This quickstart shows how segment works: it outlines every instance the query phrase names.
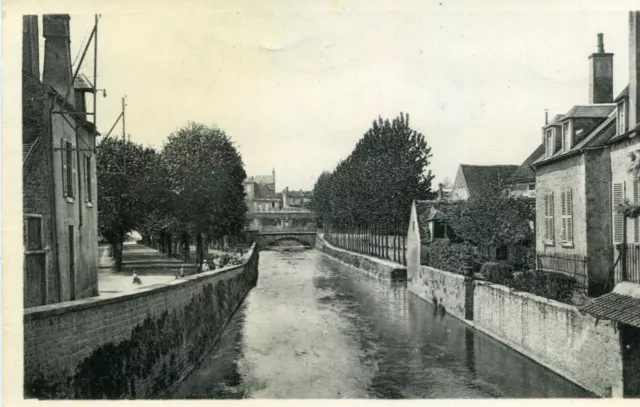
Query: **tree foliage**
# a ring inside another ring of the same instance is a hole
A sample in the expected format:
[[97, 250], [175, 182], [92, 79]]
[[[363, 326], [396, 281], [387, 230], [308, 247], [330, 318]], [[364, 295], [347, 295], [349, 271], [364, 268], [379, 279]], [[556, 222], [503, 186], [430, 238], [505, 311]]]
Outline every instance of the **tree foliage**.
[[431, 182], [434, 177], [429, 169], [431, 153], [424, 136], [410, 127], [409, 116], [402, 113], [391, 121], [380, 118], [373, 122], [372, 126], [358, 142], [350, 155], [338, 164], [333, 173], [322, 173], [314, 186], [312, 207], [321, 221], [330, 223], [335, 226], [343, 225], [348, 226], [367, 227], [395, 222], [405, 222], [408, 217], [410, 205], [413, 199], [428, 199], [432, 197]]

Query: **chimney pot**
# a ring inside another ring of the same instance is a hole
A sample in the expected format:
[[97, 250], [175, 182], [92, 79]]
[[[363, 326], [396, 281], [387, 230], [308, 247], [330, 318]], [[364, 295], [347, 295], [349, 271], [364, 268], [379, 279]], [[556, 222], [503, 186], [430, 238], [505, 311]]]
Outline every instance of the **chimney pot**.
[[545, 127], [548, 123], [548, 109], [545, 109]]
[[598, 35], [597, 33], [598, 41], [598, 53], [605, 53], [604, 48], [603, 37], [603, 33], [599, 33]]

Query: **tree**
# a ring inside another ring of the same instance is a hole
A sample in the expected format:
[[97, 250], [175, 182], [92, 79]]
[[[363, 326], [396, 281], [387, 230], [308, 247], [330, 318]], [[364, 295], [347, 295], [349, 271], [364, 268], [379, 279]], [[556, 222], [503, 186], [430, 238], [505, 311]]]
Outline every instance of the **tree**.
[[147, 195], [152, 191], [145, 182], [149, 164], [154, 158], [157, 153], [151, 149], [127, 141], [108, 138], [102, 140], [98, 146], [96, 156], [98, 177], [98, 232], [111, 246], [116, 269], [120, 271], [122, 263], [122, 246], [125, 235], [135, 229], [143, 219], [143, 215], [151, 200]]
[[331, 181], [332, 173], [325, 171], [319, 176], [314, 185], [309, 206], [311, 210], [315, 213], [318, 226], [321, 227], [324, 220], [329, 218], [331, 210]]
[[167, 187], [177, 195], [178, 204], [174, 209], [175, 216], [182, 228], [184, 244], [188, 248], [188, 235], [196, 237], [196, 263], [201, 263], [204, 249], [203, 234], [215, 239], [228, 235], [238, 235], [245, 224], [246, 203], [243, 182], [246, 176], [242, 159], [232, 142], [222, 130], [192, 122], [170, 135], [163, 148], [162, 155], [163, 165], [167, 173]]
[[502, 188], [497, 184], [485, 189], [482, 193], [471, 197], [466, 201], [453, 202], [442, 206], [447, 222], [452, 228], [458, 238], [484, 249], [500, 247], [532, 240], [535, 232], [531, 225], [535, 220], [535, 198], [509, 196], [500, 192]]

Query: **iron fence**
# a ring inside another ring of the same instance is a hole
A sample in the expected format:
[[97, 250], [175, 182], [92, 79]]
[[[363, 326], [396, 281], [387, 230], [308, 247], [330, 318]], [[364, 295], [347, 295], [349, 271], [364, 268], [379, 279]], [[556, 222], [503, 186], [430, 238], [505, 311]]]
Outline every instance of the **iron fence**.
[[632, 282], [640, 285], [640, 243], [628, 243], [625, 245], [621, 244], [616, 246], [616, 254], [621, 256], [615, 264], [614, 271], [615, 283], [622, 282]]
[[563, 254], [556, 253], [554, 254], [546, 254], [537, 253], [537, 267], [539, 271], [561, 273], [573, 277], [576, 281], [577, 288], [586, 290], [588, 286], [587, 275], [587, 263], [588, 259], [586, 256]]
[[406, 265], [406, 229], [402, 223], [397, 223], [392, 225], [368, 227], [348, 226], [337, 227], [325, 224], [323, 230], [325, 240], [333, 245], [347, 250], [380, 258]]

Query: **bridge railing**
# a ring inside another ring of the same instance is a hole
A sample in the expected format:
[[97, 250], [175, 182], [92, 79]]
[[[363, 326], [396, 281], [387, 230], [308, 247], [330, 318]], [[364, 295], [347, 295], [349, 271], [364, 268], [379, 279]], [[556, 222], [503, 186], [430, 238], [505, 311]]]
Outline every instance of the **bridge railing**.
[[254, 231], [260, 233], [317, 233], [317, 228], [293, 227], [262, 227]]
[[405, 265], [406, 265], [406, 230], [401, 223], [390, 227], [370, 228], [346, 227], [334, 228], [325, 224], [324, 231], [324, 239], [333, 245], [344, 249], [388, 260]]

